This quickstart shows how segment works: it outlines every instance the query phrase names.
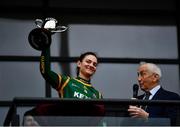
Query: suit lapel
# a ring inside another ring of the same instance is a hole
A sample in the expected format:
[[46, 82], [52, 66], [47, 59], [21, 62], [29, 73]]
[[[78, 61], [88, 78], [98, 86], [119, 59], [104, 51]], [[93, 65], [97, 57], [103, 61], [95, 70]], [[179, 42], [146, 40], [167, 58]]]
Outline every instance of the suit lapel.
[[163, 93], [164, 91], [162, 87], [155, 93], [155, 94], [152, 99], [153, 100], [159, 100], [162, 99], [160, 98], [164, 96]]

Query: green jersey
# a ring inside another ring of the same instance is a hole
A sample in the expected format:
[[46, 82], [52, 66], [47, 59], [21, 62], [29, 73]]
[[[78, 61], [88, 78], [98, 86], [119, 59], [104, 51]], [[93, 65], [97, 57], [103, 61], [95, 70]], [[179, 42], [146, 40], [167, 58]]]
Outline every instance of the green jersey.
[[40, 66], [40, 69], [43, 76], [52, 86], [54, 88], [58, 91], [60, 97], [63, 98], [71, 98], [88, 99], [97, 99], [102, 98], [102, 94], [93, 87], [89, 81], [84, 80], [81, 78], [80, 77], [74, 78], [67, 76], [59, 74], [58, 74], [54, 72], [50, 69], [50, 62], [49, 58], [50, 54], [49, 49], [45, 51], [42, 51]]
[[79, 78], [72, 78], [67, 76], [61, 75], [59, 75], [60, 82], [57, 88], [56, 88], [58, 92], [62, 98], [71, 98], [88, 99], [92, 99], [92, 98], [96, 99], [98, 98], [102, 98], [102, 96], [90, 83], [86, 82], [82, 79], [78, 77]]

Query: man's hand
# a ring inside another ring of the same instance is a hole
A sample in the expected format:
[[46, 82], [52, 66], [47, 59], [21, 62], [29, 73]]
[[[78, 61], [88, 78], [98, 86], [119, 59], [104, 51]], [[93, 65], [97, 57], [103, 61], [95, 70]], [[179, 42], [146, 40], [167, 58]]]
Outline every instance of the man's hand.
[[149, 113], [148, 113], [142, 109], [136, 106], [129, 106], [129, 107], [128, 111], [131, 117], [136, 118], [148, 118], [149, 117]]

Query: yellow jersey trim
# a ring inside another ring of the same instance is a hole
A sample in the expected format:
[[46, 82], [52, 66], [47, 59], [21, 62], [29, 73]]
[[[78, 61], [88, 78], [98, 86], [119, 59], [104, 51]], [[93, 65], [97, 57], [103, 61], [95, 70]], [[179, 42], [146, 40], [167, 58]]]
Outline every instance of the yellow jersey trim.
[[59, 77], [57, 90], [59, 91], [61, 88], [61, 82], [62, 78], [61, 75], [58, 74], [58, 79]]
[[85, 83], [82, 81], [75, 78], [73, 79], [85, 85], [86, 86], [92, 87], [92, 85], [87, 83]]
[[69, 76], [62, 86], [60, 90], [61, 98], [63, 98], [63, 94], [64, 96], [63, 91], [64, 87], [66, 86], [70, 79], [70, 78]]

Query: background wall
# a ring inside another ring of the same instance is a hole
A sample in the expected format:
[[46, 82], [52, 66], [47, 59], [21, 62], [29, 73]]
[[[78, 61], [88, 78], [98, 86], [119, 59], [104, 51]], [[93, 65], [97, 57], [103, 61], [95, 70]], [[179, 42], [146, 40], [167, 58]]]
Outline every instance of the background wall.
[[[75, 2], [71, 1], [68, 2], [64, 1], [34, 1], [25, 3], [21, 0], [17, 0], [16, 4], [8, 1], [1, 4], [0, 23], [1, 28], [0, 32], [0, 100], [1, 104], [0, 111], [1, 118], [5, 118], [8, 107], [14, 97], [58, 97], [57, 93], [45, 81], [42, 77], [39, 71], [39, 60], [40, 52], [34, 49], [30, 46], [27, 38], [30, 31], [36, 27], [33, 21], [37, 18], [52, 17], [57, 19], [61, 25], [69, 26], [67, 32], [54, 34], [52, 38], [51, 52], [52, 58], [52, 67], [55, 72], [76, 76], [75, 73], [75, 58], [85, 51], [93, 51], [97, 53], [100, 58], [100, 63], [97, 72], [91, 80], [95, 87], [101, 91], [105, 98], [128, 99], [132, 97], [132, 88], [133, 84], [137, 83], [137, 68], [140, 61], [152, 62], [158, 64], [162, 70], [163, 76], [161, 84], [165, 88], [180, 94], [179, 75], [179, 17], [177, 11], [178, 2], [166, 0], [164, 1], [146, 1], [146, 3], [140, 0], [132, 3], [129, 1], [107, 1], [102, 4], [102, 1], [88, 1], [85, 3], [79, 0]], [[8, 8], [15, 9], [12, 13]], [[4, 121], [0, 121], [1, 126]]]

